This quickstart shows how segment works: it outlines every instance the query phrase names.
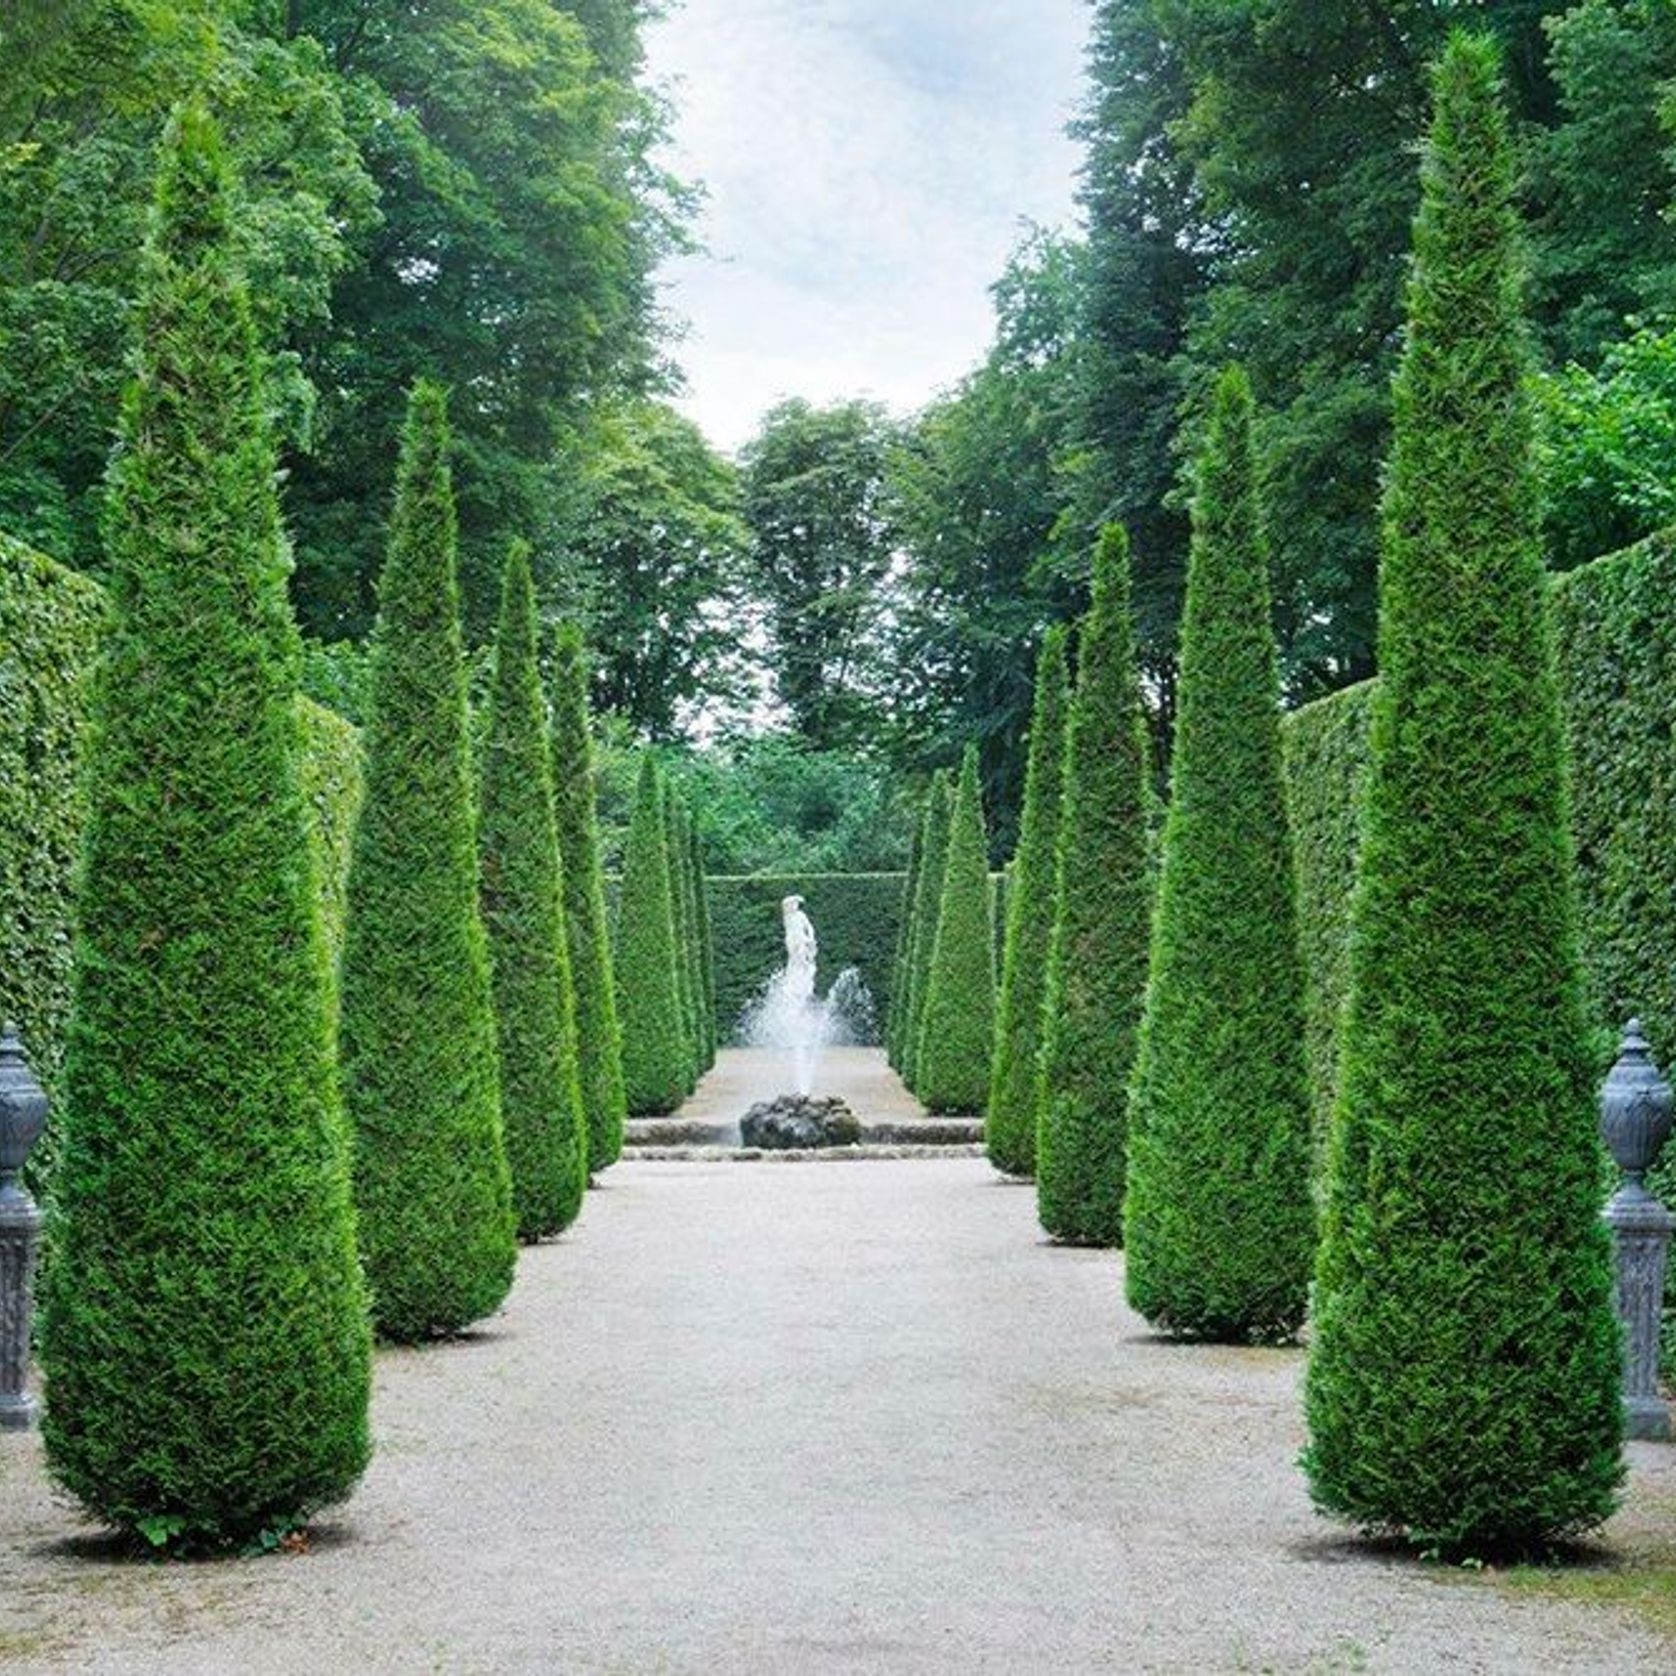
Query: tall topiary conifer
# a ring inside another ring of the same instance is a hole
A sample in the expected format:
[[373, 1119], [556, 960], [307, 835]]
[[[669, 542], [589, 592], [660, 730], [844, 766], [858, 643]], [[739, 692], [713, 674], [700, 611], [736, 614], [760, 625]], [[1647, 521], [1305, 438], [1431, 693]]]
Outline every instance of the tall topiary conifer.
[[1134, 652], [1127, 537], [1113, 526], [1103, 533], [1095, 554], [1092, 606], [1079, 638], [1078, 678], [1068, 724], [1053, 944], [1046, 996], [1037, 1144], [1038, 1213], [1043, 1228], [1055, 1238], [1075, 1245], [1115, 1245], [1121, 1242], [1126, 1153], [1127, 1094], [1145, 985], [1150, 912], [1149, 805], [1145, 719]]
[[634, 1117], [673, 1112], [688, 1091], [686, 1050], [680, 1002], [674, 908], [665, 837], [662, 783], [652, 756], [642, 758], [626, 851], [619, 906], [615, 959], [627, 1108]]
[[695, 930], [698, 952], [698, 984], [705, 1069], [715, 1064], [719, 1042], [716, 1002], [713, 936], [698, 819], [693, 814], [688, 822], [690, 876], [693, 884], [695, 909]]
[[498, 1308], [511, 1286], [516, 1258], [516, 1230], [502, 1126], [496, 1032], [488, 953], [481, 916], [466, 678], [458, 610], [455, 520], [445, 396], [438, 386], [420, 382], [409, 403], [373, 648], [365, 798], [355, 836], [349, 874], [341, 1007], [345, 1090], [354, 1133], [362, 1253], [373, 1292], [374, 1318], [382, 1335], [404, 1343], [456, 1332]]
[[908, 1088], [917, 1092], [919, 1085], [919, 1053], [932, 952], [943, 885], [953, 791], [946, 770], [934, 773], [927, 799], [922, 834], [922, 860], [914, 912], [901, 1071]]
[[499, 1053], [502, 1122], [519, 1236], [532, 1241], [562, 1232], [577, 1216], [588, 1179], [588, 1139], [578, 1080], [575, 1020], [545, 704], [537, 664], [535, 603], [527, 546], [519, 541], [507, 561], [482, 764], [479, 843], [482, 911], [489, 945]]
[[1034, 1174], [1043, 1008], [1057, 891], [1057, 846], [1063, 796], [1066, 719], [1069, 697], [1065, 628], [1057, 625], [1048, 632], [1039, 656], [1020, 837], [1007, 894], [1007, 918], [1002, 979], [985, 1132], [989, 1160], [1002, 1172], [1027, 1177]]
[[934, 1112], [980, 1112], [987, 1096], [994, 1041], [995, 986], [994, 939], [987, 842], [975, 747], [967, 748], [952, 805], [940, 903], [928, 974], [919, 1062], [919, 1091], [926, 1106]]
[[576, 1026], [579, 1084], [588, 1130], [588, 1165], [591, 1172], [601, 1171], [621, 1157], [626, 1103], [612, 958], [599, 853], [596, 786], [588, 717], [587, 670], [581, 632], [571, 624], [559, 632], [555, 657], [552, 748], [558, 840], [561, 859]]
[[334, 1071], [326, 960], [300, 769], [297, 637], [289, 609], [266, 392], [245, 292], [234, 271], [230, 184], [218, 133], [202, 110], [188, 105], [169, 127], [141, 270], [138, 375], [127, 397], [110, 488], [109, 558], [114, 609], [96, 696], [60, 1161], [55, 1178], [40, 1348], [47, 1385], [45, 1443], [53, 1473], [102, 1522], [180, 1547], [236, 1543], [288, 1525], [347, 1494], [367, 1461], [370, 1339], [354, 1234], [349, 1155]]
[[914, 911], [924, 838], [925, 814], [923, 808], [911, 834], [910, 855], [902, 891], [885, 1036], [887, 1059], [893, 1068], [901, 1069], [904, 1021], [908, 1006], [909, 968], [914, 926]]
[[1562, 747], [1537, 524], [1512, 151], [1492, 43], [1462, 34], [1451, 41], [1435, 77], [1435, 115], [1425, 150], [1386, 514], [1379, 655], [1340, 1100], [1329, 1150], [1329, 1191], [1307, 1391], [1310, 1486], [1322, 1509], [1424, 1546], [1477, 1552], [1534, 1549], [1594, 1527], [1611, 1512], [1620, 1478], [1619, 1350], [1579, 960]]
[[1253, 401], [1244, 371], [1232, 367], [1218, 382], [1199, 466], [1182, 640], [1172, 787], [1152, 936], [1150, 976], [1129, 1110], [1125, 1234], [1127, 1291], [1132, 1306], [1166, 1332], [1235, 1342], [1287, 1339], [1303, 1322], [1315, 1242], [1302, 960], [1299, 952], [1292, 847], [1284, 792], [1277, 661], [1252, 429]]
[[681, 802], [674, 787], [666, 778], [663, 782], [663, 812], [665, 844], [675, 941], [676, 983], [687, 1091], [691, 1092], [699, 1076], [698, 1008], [693, 986], [693, 954], [695, 943], [691, 921], [691, 899], [687, 884], [686, 852]]

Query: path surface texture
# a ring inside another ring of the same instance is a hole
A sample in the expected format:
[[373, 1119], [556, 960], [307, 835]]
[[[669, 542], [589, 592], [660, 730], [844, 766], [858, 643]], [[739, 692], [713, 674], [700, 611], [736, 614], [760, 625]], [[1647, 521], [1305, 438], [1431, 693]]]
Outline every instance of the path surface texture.
[[[525, 1253], [510, 1307], [472, 1339], [379, 1357], [376, 1459], [358, 1496], [317, 1528], [308, 1552], [243, 1562], [136, 1564], [90, 1538], [45, 1482], [37, 1439], [0, 1436], [0, 1667], [9, 1671], [330, 1672], [1403, 1672], [1655, 1672], [1676, 1670], [1676, 1648], [1626, 1606], [1387, 1558], [1345, 1542], [1310, 1510], [1298, 1475], [1300, 1355], [1156, 1343], [1123, 1307], [1120, 1259], [1041, 1243], [1030, 1190], [1000, 1183], [981, 1160], [957, 1158], [780, 1169], [754, 1163], [626, 1163], [610, 1171], [569, 1238]], [[1630, 1503], [1608, 1545], [1645, 1554], [1676, 1526], [1676, 1451], [1637, 1446]]]

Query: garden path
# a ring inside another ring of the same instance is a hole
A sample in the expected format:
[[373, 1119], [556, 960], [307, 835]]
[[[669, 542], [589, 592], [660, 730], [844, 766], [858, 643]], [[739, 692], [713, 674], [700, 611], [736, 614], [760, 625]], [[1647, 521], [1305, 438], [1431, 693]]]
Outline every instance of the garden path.
[[1123, 1306], [1120, 1259], [1041, 1243], [1029, 1189], [1000, 1183], [981, 1160], [962, 1158], [784, 1169], [746, 1163], [624, 1163], [611, 1171], [566, 1240], [527, 1252], [507, 1311], [459, 1344], [379, 1356], [375, 1461], [357, 1498], [319, 1526], [308, 1552], [247, 1563], [151, 1566], [113, 1557], [47, 1489], [36, 1438], [0, 1438], [0, 1667], [21, 1672], [312, 1673], [316, 1672], [927, 1673], [1168, 1672], [1623, 1673], [1676, 1669], [1676, 1644], [1624, 1600], [1670, 1588], [1653, 1567], [1676, 1560], [1676, 1451], [1636, 1446], [1630, 1503], [1608, 1535], [1627, 1566], [1544, 1579], [1465, 1575], [1380, 1556], [1345, 1542], [1310, 1510], [1299, 1473], [1298, 1353], [1179, 1347], [1155, 1341]]

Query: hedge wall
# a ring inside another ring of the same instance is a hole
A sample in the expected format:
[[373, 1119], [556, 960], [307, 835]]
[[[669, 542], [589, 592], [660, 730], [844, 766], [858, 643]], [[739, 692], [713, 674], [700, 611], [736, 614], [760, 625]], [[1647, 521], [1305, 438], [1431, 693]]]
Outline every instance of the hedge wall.
[[94, 583], [0, 534], [0, 1010], [20, 1024], [36, 1071], [51, 1090], [56, 1087], [71, 970], [71, 885], [82, 816], [77, 764], [91, 669], [104, 608], [104, 592]]
[[[101, 587], [0, 533], [0, 1010], [21, 1024], [34, 1066], [51, 1092], [56, 1089], [71, 970], [72, 883], [82, 817], [77, 756], [105, 602]], [[341, 942], [348, 845], [361, 790], [361, 763], [357, 730], [327, 709], [302, 698], [307, 749], [304, 788], [317, 815], [322, 858], [323, 912], [333, 957]], [[49, 1148], [35, 1159], [37, 1177]]]
[[[1585, 961], [1602, 1042], [1603, 1069], [1618, 1028], [1632, 1011], [1642, 1015], [1663, 1067], [1676, 1070], [1676, 538], [1674, 531], [1554, 579], [1550, 593], [1572, 763], [1573, 826], [1577, 842]], [[1318, 1141], [1336, 1093], [1335, 1030], [1348, 982], [1348, 935], [1371, 688], [1363, 684], [1307, 706], [1286, 719], [1287, 769], [1299, 875], [1301, 936], [1309, 972], [1308, 1037]]]

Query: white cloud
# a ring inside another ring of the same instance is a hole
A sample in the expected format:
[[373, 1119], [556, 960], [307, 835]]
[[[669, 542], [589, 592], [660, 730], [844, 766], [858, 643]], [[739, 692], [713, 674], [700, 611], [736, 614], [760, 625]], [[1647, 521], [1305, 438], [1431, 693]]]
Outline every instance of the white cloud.
[[647, 35], [651, 75], [672, 80], [678, 117], [670, 163], [710, 191], [701, 231], [710, 254], [670, 265], [665, 304], [692, 327], [679, 355], [692, 389], [684, 404], [720, 446], [737, 447], [773, 400], [796, 393], [817, 400], [869, 393], [904, 411], [917, 406], [976, 362], [990, 334], [988, 290], [1027, 219], [1054, 225], [1070, 219], [1078, 151], [1062, 132], [1081, 90], [1087, 0], [689, 0]]

